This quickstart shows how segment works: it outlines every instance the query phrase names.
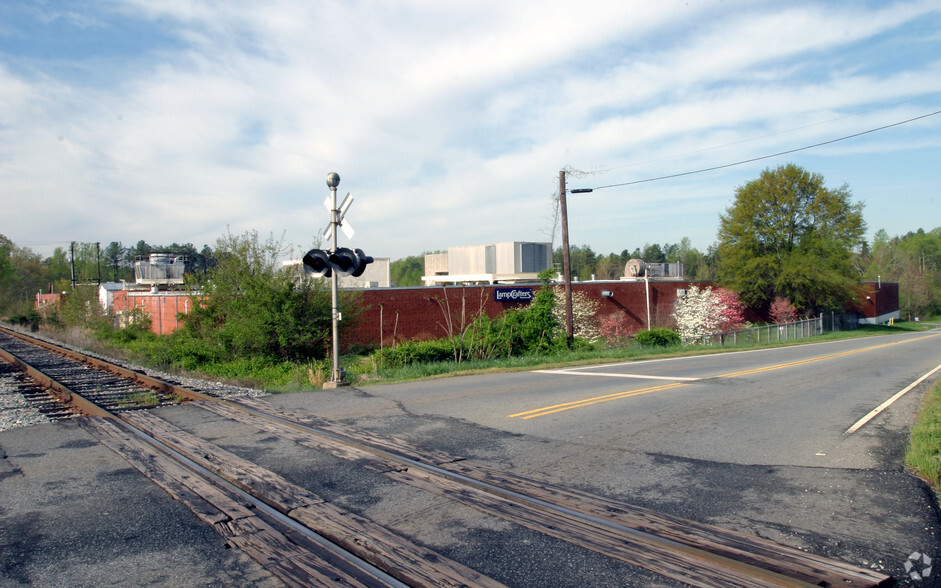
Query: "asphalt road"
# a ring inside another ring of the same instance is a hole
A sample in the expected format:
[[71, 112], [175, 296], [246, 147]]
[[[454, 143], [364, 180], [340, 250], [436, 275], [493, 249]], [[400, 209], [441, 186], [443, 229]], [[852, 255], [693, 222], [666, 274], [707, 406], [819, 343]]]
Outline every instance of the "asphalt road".
[[[548, 481], [575, 486], [667, 512], [752, 533], [892, 574], [905, 585], [905, 561], [913, 551], [938, 557], [941, 526], [936, 498], [923, 482], [904, 472], [903, 456], [913, 418], [928, 387], [939, 376], [937, 372], [852, 433], [846, 432], [875, 408], [941, 364], [941, 330], [776, 349], [534, 372], [473, 376], [362, 388], [359, 404], [324, 395], [303, 402], [312, 411], [395, 434]], [[941, 572], [912, 585], [941, 584]]]
[[739, 464], [786, 465], [857, 468], [892, 467], [880, 449], [880, 431], [907, 426], [926, 387], [904, 396], [889, 413], [846, 436], [846, 431], [884, 401], [941, 363], [941, 331], [686, 358], [677, 358], [533, 372], [468, 377], [362, 388], [366, 392], [398, 402], [410, 413], [455, 417], [504, 431], [571, 442], [589, 441], [593, 445]]
[[[392, 385], [312, 391], [266, 398], [272, 404], [303, 411], [523, 475], [763, 537], [892, 575], [903, 586], [941, 586], [941, 570], [917, 581], [907, 578], [905, 563], [914, 551], [938, 559], [941, 522], [936, 497], [922, 481], [904, 472], [903, 456], [912, 420], [936, 373], [850, 435], [846, 433], [859, 419], [941, 363], [941, 330], [780, 349], [551, 371], [459, 377]], [[0, 432], [0, 585], [278, 585], [276, 581], [215, 535], [185, 509], [70, 422]], [[337, 504], [515, 587], [673, 586], [677, 583], [432, 497], [416, 500], [414, 494], [352, 463], [319, 455], [266, 432], [212, 418], [190, 405], [159, 408], [158, 415], [274, 471]]]

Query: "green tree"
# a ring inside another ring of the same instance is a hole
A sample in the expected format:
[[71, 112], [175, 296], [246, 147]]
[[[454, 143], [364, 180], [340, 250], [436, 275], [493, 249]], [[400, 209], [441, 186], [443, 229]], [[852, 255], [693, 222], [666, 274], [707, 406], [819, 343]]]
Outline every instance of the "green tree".
[[203, 273], [212, 270], [217, 264], [214, 251], [208, 245], [204, 245], [200, 252], [198, 260], [194, 265], [194, 270]]
[[424, 273], [424, 258], [417, 256], [409, 256], [405, 258], [393, 261], [390, 266], [390, 278], [392, 283], [397, 286], [403, 287], [418, 286], [422, 285], [422, 277]]
[[684, 236], [678, 244], [665, 244], [663, 248], [667, 262], [678, 262], [683, 264], [685, 276], [694, 280], [713, 281], [713, 263], [714, 255], [708, 253], [704, 254], [691, 245], [690, 239]]
[[64, 280], [69, 281], [71, 274], [69, 256], [68, 252], [60, 247], [56, 247], [50, 257], [46, 259], [44, 263], [48, 271], [49, 280], [55, 282], [59, 280]]
[[612, 253], [605, 257], [599, 258], [595, 268], [596, 278], [600, 280], [612, 280], [620, 278], [623, 274], [624, 269], [624, 265], [620, 260], [619, 256]]
[[15, 274], [15, 270], [12, 259], [15, 246], [6, 236], [0, 234], [0, 312], [5, 312], [11, 305], [11, 289], [14, 283]]
[[158, 249], [152, 247], [143, 240], [139, 240], [135, 246], [127, 248], [125, 255], [125, 259], [128, 266], [133, 268], [134, 264], [138, 257], [148, 256], [152, 251], [157, 251]]
[[128, 266], [126, 262], [126, 248], [119, 242], [112, 241], [103, 249], [101, 254], [102, 272], [102, 279], [116, 282], [120, 280], [129, 280], [133, 278], [132, 266]]
[[866, 225], [862, 215], [863, 203], [851, 203], [851, 193], [846, 185], [836, 189], [826, 188], [822, 175], [810, 173], [794, 164], [763, 171], [761, 177], [737, 188], [734, 202], [720, 218], [718, 257], [718, 275], [720, 282], [740, 294], [742, 302], [753, 308], [766, 309], [776, 297], [786, 297], [797, 307], [811, 311], [823, 308], [839, 308], [851, 299], [858, 276], [853, 269], [853, 250], [861, 244]]
[[[204, 275], [194, 274], [188, 278], [194, 301], [194, 310], [182, 318], [184, 327], [176, 338], [177, 347], [188, 349], [202, 361], [244, 359], [272, 362], [287, 360], [295, 361], [323, 357], [330, 348], [331, 326], [330, 294], [325, 281], [301, 279], [295, 270], [282, 268], [279, 260], [285, 250], [283, 243], [270, 238], [261, 242], [256, 231], [239, 236], [227, 235], [219, 240], [216, 247], [217, 265]], [[344, 300], [341, 310], [344, 316], [343, 326], [350, 326], [358, 314], [352, 301]]]
[[649, 263], [661, 263], [666, 261], [666, 254], [659, 244], [645, 244], [640, 258]]
[[75, 269], [75, 277], [76, 283], [90, 284], [98, 282], [100, 263], [100, 252], [98, 243], [90, 242], [73, 242], [70, 251], [70, 256], [74, 256], [72, 262]]
[[[590, 246], [586, 245], [572, 245], [569, 249], [570, 266], [573, 277], [583, 280], [588, 280], [595, 271], [595, 267], [597, 262], [597, 256]], [[553, 261], [561, 269], [563, 262], [563, 255], [562, 248], [560, 247], [555, 250], [553, 257]]]
[[0, 314], [9, 315], [26, 313], [32, 308], [34, 297], [44, 286], [48, 280], [48, 272], [43, 263], [42, 257], [28, 248], [17, 247], [11, 240], [0, 234]]
[[867, 279], [899, 282], [900, 313], [907, 319], [941, 313], [941, 226], [926, 233], [922, 228], [903, 236], [890, 238], [884, 230], [877, 231], [867, 257], [860, 255], [858, 259]]
[[78, 284], [75, 289], [64, 296], [59, 310], [59, 318], [66, 327], [77, 326], [86, 329], [96, 329], [105, 324], [106, 316], [98, 298], [97, 284]]

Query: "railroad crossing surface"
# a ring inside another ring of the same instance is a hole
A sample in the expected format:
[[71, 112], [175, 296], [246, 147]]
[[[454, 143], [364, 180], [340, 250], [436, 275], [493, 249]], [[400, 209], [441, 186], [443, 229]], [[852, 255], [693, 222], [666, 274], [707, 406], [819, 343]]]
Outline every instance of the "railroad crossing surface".
[[[879, 371], [898, 389], [938, 361], [936, 340], [873, 340], [845, 347], [817, 346], [775, 357], [750, 354], [725, 359], [715, 368], [702, 359], [539, 373], [468, 377], [400, 385], [318, 391], [269, 397], [264, 400], [281, 409], [304, 412], [351, 427], [400, 438], [429, 451], [443, 451], [478, 464], [764, 538], [893, 576], [903, 585], [936, 586], [938, 578], [906, 579], [912, 553], [938, 556], [939, 515], [934, 495], [901, 468], [901, 450], [927, 381], [849, 437], [843, 433], [887, 394], [872, 382]], [[279, 585], [276, 579], [232, 548], [184, 508], [71, 421], [0, 433], [0, 584], [113, 585], [156, 585]], [[507, 524], [430, 500], [420, 502], [388, 484], [332, 462], [317, 462], [270, 434], [209, 419], [186, 405], [158, 408], [153, 413], [307, 486], [316, 486], [333, 501], [380, 522], [514, 586], [675, 586], [675, 581], [560, 545], [536, 533], [510, 530]], [[880, 365], [873, 357], [898, 351], [907, 363], [898, 373], [887, 373], [897, 356]], [[826, 367], [841, 374], [839, 380], [798, 366]], [[847, 410], [839, 408], [840, 396], [852, 391]], [[858, 361], [853, 369], [835, 361]], [[857, 382], [848, 374], [861, 371]]]

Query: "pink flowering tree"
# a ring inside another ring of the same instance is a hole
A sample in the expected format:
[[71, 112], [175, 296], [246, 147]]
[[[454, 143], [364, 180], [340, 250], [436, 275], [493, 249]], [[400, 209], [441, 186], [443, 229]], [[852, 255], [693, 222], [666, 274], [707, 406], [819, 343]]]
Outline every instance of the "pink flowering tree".
[[598, 325], [601, 336], [608, 345], [616, 345], [624, 342], [632, 333], [632, 328], [628, 325], [627, 318], [621, 312], [616, 312], [598, 317]]
[[737, 330], [747, 327], [747, 322], [745, 316], [745, 306], [739, 299], [738, 294], [723, 288], [717, 288], [713, 290], [713, 295], [717, 300], [716, 309], [720, 318], [719, 328], [720, 332]]
[[777, 297], [771, 305], [770, 312], [772, 321], [777, 324], [797, 321], [799, 317], [797, 311], [788, 298]]

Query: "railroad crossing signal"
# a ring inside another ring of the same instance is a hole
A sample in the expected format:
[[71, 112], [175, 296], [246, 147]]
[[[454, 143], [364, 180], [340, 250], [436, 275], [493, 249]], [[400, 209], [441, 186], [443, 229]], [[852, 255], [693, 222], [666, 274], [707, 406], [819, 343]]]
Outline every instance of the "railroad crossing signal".
[[[355, 231], [349, 221], [345, 219], [345, 215], [353, 201], [352, 195], [349, 192], [337, 209], [336, 223], [348, 239], [352, 240]], [[335, 228], [332, 220], [322, 235], [328, 242], [332, 240]], [[329, 195], [324, 201], [324, 207], [332, 214], [334, 203]]]
[[318, 249], [313, 249], [307, 252], [303, 259], [304, 272], [310, 277], [331, 277], [334, 272], [339, 276], [349, 276], [358, 277], [363, 274], [368, 264], [373, 263], [374, 259], [366, 254], [360, 249], [352, 250], [342, 246], [333, 253]]

